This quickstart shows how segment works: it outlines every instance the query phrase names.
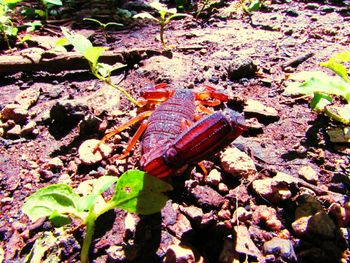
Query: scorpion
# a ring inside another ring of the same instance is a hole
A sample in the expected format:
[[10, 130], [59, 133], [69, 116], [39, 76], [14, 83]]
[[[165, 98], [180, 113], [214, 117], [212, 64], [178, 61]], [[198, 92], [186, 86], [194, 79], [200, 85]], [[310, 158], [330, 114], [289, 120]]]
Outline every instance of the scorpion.
[[[95, 151], [100, 144], [137, 122], [143, 121], [133, 137], [130, 140], [127, 147], [124, 152], [118, 159], [122, 159], [128, 156], [138, 139], [142, 136], [141, 142], [142, 156], [140, 162], [140, 167], [149, 174], [158, 178], [163, 178], [172, 175], [182, 174], [189, 164], [197, 163], [203, 160], [207, 157], [218, 152], [229, 144], [244, 132], [246, 128], [244, 118], [241, 114], [231, 109], [227, 108], [221, 111], [213, 112], [204, 106], [215, 106], [228, 101], [228, 96], [218, 91], [212, 87], [206, 85], [206, 90], [198, 92], [188, 89], [166, 89], [167, 84], [159, 84], [154, 87], [141, 91], [141, 97], [144, 99], [139, 101], [142, 105], [154, 105], [159, 104], [154, 111], [145, 111], [118, 128], [104, 136], [99, 144], [95, 147]], [[194, 101], [199, 101], [199, 110], [209, 115], [198, 120], [197, 107]]]

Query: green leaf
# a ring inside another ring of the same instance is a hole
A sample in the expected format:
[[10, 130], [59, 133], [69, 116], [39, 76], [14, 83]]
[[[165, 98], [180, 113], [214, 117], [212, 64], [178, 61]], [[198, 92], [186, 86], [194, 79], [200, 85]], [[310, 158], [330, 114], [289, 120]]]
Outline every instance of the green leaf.
[[326, 105], [330, 104], [332, 101], [332, 97], [331, 97], [328, 95], [316, 92], [310, 104], [310, 106], [313, 110], [318, 111], [323, 111]]
[[80, 198], [78, 205], [78, 211], [89, 211], [93, 207], [95, 203], [97, 198], [113, 184], [118, 180], [118, 178], [114, 176], [102, 176], [95, 181], [92, 186], [93, 188], [91, 193], [87, 195]]
[[116, 207], [121, 208], [127, 211], [131, 212], [135, 212], [141, 214], [152, 214], [160, 211], [164, 206], [168, 198], [162, 193], [172, 190], [172, 186], [165, 182], [161, 180], [151, 176], [147, 175], [145, 172], [137, 170], [132, 170], [123, 174], [119, 179], [116, 185], [115, 189], [115, 193], [110, 202], [114, 203]]
[[84, 36], [80, 34], [70, 31], [66, 28], [65, 27], [61, 27], [61, 29], [64, 35], [68, 40], [74, 47], [75, 49], [85, 55], [88, 49], [93, 48], [93, 46], [91, 42]]
[[85, 58], [94, 66], [92, 67], [96, 67], [97, 62], [99, 58], [105, 49], [104, 47], [90, 47], [92, 48], [88, 48], [84, 53]]
[[347, 68], [342, 64], [340, 63], [346, 62], [350, 62], [350, 52], [348, 51], [344, 51], [344, 52], [336, 54], [327, 61], [325, 62], [321, 62], [320, 65], [328, 68], [335, 72], [337, 74], [345, 80], [345, 81], [350, 82], [347, 71]]
[[153, 16], [150, 13], [144, 12], [137, 14], [132, 17], [135, 19], [139, 18], [142, 19], [150, 19], [158, 23], [159, 21], [158, 19]]
[[284, 93], [291, 94], [300, 94], [311, 95], [316, 92], [331, 95], [336, 95], [344, 97], [350, 103], [350, 84], [341, 78], [337, 76], [330, 76], [323, 72], [317, 71], [311, 72], [304, 71], [291, 75], [290, 78], [292, 80], [303, 81], [302, 83], [296, 82], [288, 83]]
[[172, 15], [170, 17], [169, 16], [165, 22], [165, 24], [168, 24], [169, 23], [171, 19], [178, 18], [187, 17], [191, 17], [193, 16], [186, 14], [179, 13]]
[[50, 221], [54, 227], [60, 227], [71, 223], [71, 221], [69, 217], [61, 214], [55, 210], [50, 214], [49, 219]]
[[250, 12], [256, 11], [260, 9], [261, 8], [261, 4], [260, 0], [254, 0], [256, 1], [252, 1], [250, 5], [249, 6], [248, 8], [247, 6], [247, 10]]
[[77, 203], [80, 197], [74, 193], [71, 187], [65, 184], [54, 184], [56, 185], [51, 185], [44, 188], [40, 189], [27, 198], [25, 202], [22, 207], [22, 212], [28, 215], [28, 216], [33, 222], [42, 217], [49, 216], [55, 211], [61, 214], [75, 214], [77, 210]]
[[42, 25], [41, 21], [35, 21], [31, 22], [28, 22], [23, 25], [28, 27], [27, 28], [26, 31], [28, 32], [32, 32], [37, 28], [41, 26], [42, 26]]
[[[47, 231], [42, 233], [42, 236], [37, 239], [36, 240], [30, 252], [25, 259], [24, 263], [27, 263], [46, 262], [43, 260], [47, 257], [44, 255], [48, 253], [46, 252], [51, 249], [56, 246], [58, 251], [57, 251], [57, 255], [60, 250], [63, 249], [56, 245], [59, 243], [59, 237], [56, 236], [52, 233]], [[59, 262], [59, 258], [58, 255], [56, 257], [57, 261], [49, 261], [52, 262]]]
[[42, 0], [43, 2], [54, 5], [61, 6], [63, 5], [61, 0]]
[[23, 0], [1, 0], [1, 4], [9, 5], [10, 4], [15, 4], [20, 2]]
[[325, 111], [326, 114], [333, 119], [340, 122], [344, 124], [349, 124], [350, 122], [350, 104], [347, 104], [343, 106], [337, 106], [329, 105], [331, 106], [326, 106]]

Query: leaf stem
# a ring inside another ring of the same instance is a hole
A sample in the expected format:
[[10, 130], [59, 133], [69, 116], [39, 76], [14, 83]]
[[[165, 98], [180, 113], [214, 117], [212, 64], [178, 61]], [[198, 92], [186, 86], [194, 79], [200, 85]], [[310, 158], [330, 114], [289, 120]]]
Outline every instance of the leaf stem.
[[95, 222], [97, 218], [93, 208], [92, 208], [89, 213], [86, 219], [86, 234], [84, 239], [82, 248], [81, 253], [81, 263], [89, 263], [89, 252], [92, 241], [93, 236], [95, 228]]

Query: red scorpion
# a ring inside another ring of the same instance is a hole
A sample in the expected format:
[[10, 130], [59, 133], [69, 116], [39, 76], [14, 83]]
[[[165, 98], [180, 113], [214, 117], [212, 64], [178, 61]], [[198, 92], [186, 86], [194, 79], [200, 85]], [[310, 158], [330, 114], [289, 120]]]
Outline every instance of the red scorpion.
[[246, 128], [243, 116], [237, 112], [227, 108], [222, 111], [212, 113], [207, 109], [202, 106], [201, 110], [211, 114], [203, 118], [199, 121], [193, 124], [196, 119], [196, 109], [195, 100], [199, 100], [205, 105], [214, 106], [227, 101], [228, 97], [212, 88], [207, 86], [207, 90], [203, 92], [197, 92], [186, 89], [177, 89], [173, 90], [163, 89], [167, 84], [160, 84], [150, 90], [143, 91], [141, 96], [146, 99], [147, 103], [156, 103], [163, 102], [153, 111], [147, 111], [142, 113], [130, 121], [105, 136], [100, 142], [104, 142], [117, 133], [125, 129], [131, 125], [149, 116], [148, 120], [143, 121], [139, 128], [131, 140], [120, 159], [126, 157], [142, 134], [142, 157], [140, 163], [141, 168], [151, 175], [160, 178], [180, 173], [184, 171], [189, 164], [198, 162], [222, 149], [243, 133]]

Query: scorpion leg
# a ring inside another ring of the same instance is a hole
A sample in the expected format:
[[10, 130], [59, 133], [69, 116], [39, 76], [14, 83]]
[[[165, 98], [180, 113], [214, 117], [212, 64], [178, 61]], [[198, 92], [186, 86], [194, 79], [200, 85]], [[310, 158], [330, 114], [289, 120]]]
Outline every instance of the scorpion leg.
[[124, 151], [122, 155], [117, 158], [120, 160], [126, 158], [129, 154], [131, 150], [135, 145], [138, 140], [141, 136], [147, 127], [149, 122], [146, 120], [144, 121], [143, 121], [138, 129], [134, 135], [130, 140], [127, 147]]
[[93, 150], [93, 154], [94, 153], [99, 149], [99, 146], [107, 141], [112, 137], [126, 129], [132, 125], [148, 117], [152, 114], [152, 111], [146, 111], [133, 118], [126, 123], [118, 127], [103, 137]]

